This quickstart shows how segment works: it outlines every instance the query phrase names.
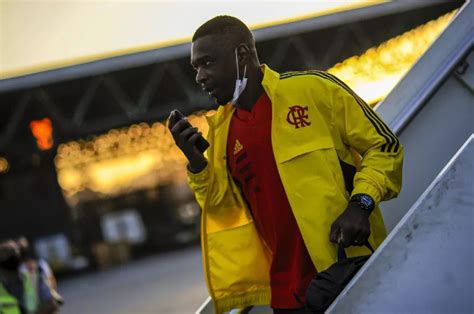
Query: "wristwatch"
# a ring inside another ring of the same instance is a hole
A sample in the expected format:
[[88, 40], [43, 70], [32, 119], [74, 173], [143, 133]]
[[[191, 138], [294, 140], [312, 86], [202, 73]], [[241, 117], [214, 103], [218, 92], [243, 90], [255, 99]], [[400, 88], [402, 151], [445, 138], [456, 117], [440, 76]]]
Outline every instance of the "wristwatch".
[[350, 202], [354, 202], [358, 204], [360, 208], [369, 213], [373, 211], [375, 207], [375, 203], [371, 196], [370, 196], [366, 194], [356, 194], [351, 197]]

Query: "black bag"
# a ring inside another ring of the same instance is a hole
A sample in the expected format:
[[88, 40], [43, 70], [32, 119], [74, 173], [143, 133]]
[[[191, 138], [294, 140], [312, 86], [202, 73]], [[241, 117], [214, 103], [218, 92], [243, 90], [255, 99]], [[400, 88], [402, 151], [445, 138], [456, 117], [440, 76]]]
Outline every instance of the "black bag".
[[[342, 245], [338, 245], [338, 261], [332, 265], [326, 270], [317, 274], [311, 281], [307, 290], [306, 291], [306, 306], [314, 313], [323, 313], [327, 309], [358, 271], [370, 257], [371, 255], [347, 258], [345, 251]], [[369, 248], [373, 252], [375, 252], [367, 241], [364, 245]]]

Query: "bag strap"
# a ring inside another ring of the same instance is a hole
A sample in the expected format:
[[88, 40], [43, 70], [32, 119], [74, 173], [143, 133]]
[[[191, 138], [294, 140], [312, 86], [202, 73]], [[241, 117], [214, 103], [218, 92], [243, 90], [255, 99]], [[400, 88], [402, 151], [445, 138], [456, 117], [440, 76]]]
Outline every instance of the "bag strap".
[[[347, 259], [347, 256], [343, 245], [342, 244], [338, 244], [338, 261], [341, 261]], [[367, 240], [364, 244], [364, 246], [368, 248], [373, 254], [374, 252], [374, 250], [368, 241]]]

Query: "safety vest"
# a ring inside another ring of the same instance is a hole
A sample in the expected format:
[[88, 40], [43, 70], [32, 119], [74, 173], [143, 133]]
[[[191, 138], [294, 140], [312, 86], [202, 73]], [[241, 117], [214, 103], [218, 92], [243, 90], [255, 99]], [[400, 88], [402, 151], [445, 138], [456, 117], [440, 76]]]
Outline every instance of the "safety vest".
[[21, 314], [18, 303], [17, 299], [10, 294], [6, 289], [3, 284], [3, 283], [0, 282], [0, 314]]

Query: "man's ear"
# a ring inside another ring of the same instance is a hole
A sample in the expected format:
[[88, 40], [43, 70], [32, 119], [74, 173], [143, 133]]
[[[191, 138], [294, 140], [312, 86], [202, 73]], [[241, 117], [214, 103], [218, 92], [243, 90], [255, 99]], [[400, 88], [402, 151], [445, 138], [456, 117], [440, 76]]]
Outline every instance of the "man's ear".
[[239, 65], [246, 65], [249, 61], [250, 51], [249, 47], [245, 44], [241, 43], [243, 44], [239, 44], [237, 48], [237, 55], [239, 63]]

